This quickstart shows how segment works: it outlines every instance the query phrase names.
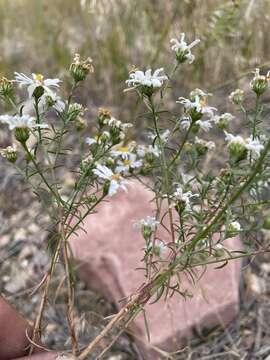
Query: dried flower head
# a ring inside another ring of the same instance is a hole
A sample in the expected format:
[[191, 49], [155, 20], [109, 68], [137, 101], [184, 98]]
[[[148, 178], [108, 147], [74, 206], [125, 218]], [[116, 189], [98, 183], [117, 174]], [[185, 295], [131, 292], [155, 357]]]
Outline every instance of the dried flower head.
[[70, 67], [70, 72], [75, 82], [79, 82], [84, 80], [89, 73], [93, 73], [94, 72], [94, 68], [92, 63], [92, 59], [89, 57], [85, 60], [81, 60], [80, 54], [76, 53], [78, 54], [75, 54], [73, 62]]
[[13, 81], [6, 79], [8, 78], [2, 77], [0, 79], [0, 96], [7, 97], [12, 97], [13, 95], [14, 89], [13, 85]]

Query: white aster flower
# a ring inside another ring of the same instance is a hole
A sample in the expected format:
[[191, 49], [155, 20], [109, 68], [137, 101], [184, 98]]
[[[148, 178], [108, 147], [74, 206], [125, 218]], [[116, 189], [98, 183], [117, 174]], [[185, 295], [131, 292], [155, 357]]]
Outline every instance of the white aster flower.
[[[170, 136], [170, 132], [171, 133], [169, 129], [164, 130], [163, 132], [161, 132], [160, 136], [161, 140], [165, 143], [168, 142]], [[152, 133], [149, 133], [148, 137], [152, 140], [154, 140], [156, 137], [156, 135]]]
[[197, 94], [193, 100], [187, 99], [183, 97], [179, 97], [178, 101], [175, 102], [183, 105], [186, 112], [186, 113], [190, 114], [192, 111], [196, 111], [196, 113], [203, 115], [208, 115], [211, 119], [214, 115], [214, 111], [217, 110], [216, 108], [212, 107], [206, 106], [206, 102], [205, 99], [200, 98]]
[[164, 84], [162, 83], [168, 79], [169, 78], [165, 75], [160, 74], [162, 73], [164, 69], [162, 68], [158, 68], [160, 69], [155, 70], [153, 74], [151, 69], [146, 70], [145, 72], [138, 70], [130, 74], [130, 77], [126, 82], [128, 86], [138, 86], [140, 85], [155, 88], [159, 88]]
[[[46, 93], [44, 94], [40, 97], [38, 107], [39, 105], [39, 110], [40, 112], [44, 112], [46, 110], [51, 107], [60, 113], [61, 113], [65, 110], [66, 104], [61, 98], [60, 96], [59, 96], [55, 93], [51, 92], [50, 94]], [[30, 101], [32, 108], [34, 105], [34, 99], [31, 99]]]
[[192, 121], [190, 117], [182, 117], [180, 124], [181, 129], [186, 130], [188, 130], [190, 126]]
[[126, 160], [130, 157], [131, 153], [130, 154], [131, 148], [130, 150], [129, 146], [117, 146], [116, 148], [112, 149], [110, 153], [112, 157], [120, 157], [125, 160]]
[[190, 97], [193, 101], [197, 95], [201, 100], [206, 101], [209, 96], [213, 96], [212, 95], [211, 93], [207, 93], [201, 89], [197, 88], [193, 90], [190, 93]]
[[48, 124], [37, 124], [35, 118], [26, 114], [21, 116], [15, 115], [14, 116], [8, 115], [1, 115], [0, 118], [0, 122], [1, 122], [8, 125], [10, 130], [14, 130], [16, 128], [26, 128], [31, 129], [39, 127], [40, 128], [48, 128]]
[[231, 222], [229, 225], [228, 223], [228, 228], [227, 228], [229, 232], [237, 233], [241, 231], [242, 229], [240, 223], [238, 221], [235, 221]]
[[173, 193], [172, 198], [177, 201], [183, 202], [188, 210], [189, 208], [190, 210], [190, 200], [192, 197], [196, 197], [200, 196], [198, 194], [194, 194], [190, 191], [186, 192], [183, 192], [183, 190], [181, 186], [178, 186], [175, 192]]
[[228, 133], [225, 130], [225, 136], [226, 134], [225, 140], [228, 141], [228, 145], [234, 144], [239, 145], [246, 149], [247, 150], [256, 158], [260, 156], [260, 152], [264, 149], [264, 145], [260, 143], [259, 139], [250, 137], [246, 139], [239, 135], [235, 135]]
[[258, 158], [260, 156], [260, 152], [264, 149], [264, 145], [260, 143], [259, 139], [255, 138], [256, 139], [252, 139], [252, 137], [250, 137], [246, 139], [246, 149], [251, 152], [252, 156], [253, 154], [255, 158]]
[[160, 151], [156, 145], [155, 146], [149, 145], [146, 148], [146, 152], [147, 154], [151, 154], [155, 156], [155, 157], [159, 157], [160, 153]]
[[159, 157], [160, 153], [160, 151], [156, 145], [154, 146], [150, 145], [144, 146], [146, 145], [137, 145], [136, 148], [136, 152], [139, 158], [144, 158], [149, 154], [155, 156], [155, 157]]
[[51, 96], [55, 96], [51, 88], [55, 89], [59, 87], [59, 83], [62, 81], [58, 79], [44, 79], [43, 75], [33, 73], [31, 78], [22, 73], [15, 72], [15, 81], [21, 86], [26, 86], [28, 91], [29, 97], [30, 98], [32, 97], [34, 92], [36, 88], [41, 87], [44, 89], [45, 93], [46, 93]]
[[112, 196], [116, 194], [119, 188], [121, 188], [125, 191], [127, 192], [127, 189], [125, 185], [127, 184], [127, 183], [119, 173], [113, 173], [112, 170], [107, 167], [103, 165], [97, 164], [95, 170], [94, 168], [93, 173], [101, 179], [106, 181], [106, 180], [110, 182], [108, 193], [109, 196]]
[[212, 150], [215, 149], [215, 143], [212, 141], [206, 141], [202, 139], [201, 139], [196, 136], [195, 139], [195, 144], [199, 145], [200, 146], [206, 147], [208, 150]]
[[160, 257], [165, 253], [168, 248], [166, 244], [163, 242], [159, 240], [155, 240], [155, 242], [151, 240], [151, 241], [148, 242], [146, 248], [145, 246], [145, 251], [146, 249], [148, 253], [153, 250], [154, 254]]
[[228, 141], [229, 145], [232, 144], [237, 144], [245, 146], [245, 141], [243, 137], [239, 135], [234, 135], [225, 131], [224, 130], [225, 136], [226, 134], [225, 141]]
[[46, 95], [42, 97], [41, 102], [43, 99], [43, 97], [45, 97], [45, 101], [49, 104], [52, 104], [52, 107], [57, 111], [61, 113], [65, 110], [66, 106], [66, 104], [59, 95], [56, 94], [52, 92], [49, 96], [47, 95], [46, 97]]
[[137, 169], [143, 166], [143, 162], [140, 158], [138, 161], [135, 154], [129, 154], [127, 158], [125, 158], [122, 162], [121, 160], [117, 161], [117, 165], [115, 169], [116, 173], [125, 173], [123, 174], [129, 173], [131, 169]]
[[212, 123], [210, 121], [206, 120], [199, 120], [196, 122], [196, 126], [197, 124], [200, 128], [201, 129], [206, 132], [208, 132], [212, 127]]
[[92, 144], [96, 144], [97, 142], [97, 137], [92, 138], [90, 137], [86, 137], [85, 142], [87, 145], [91, 146]]
[[148, 216], [144, 219], [142, 219], [134, 222], [134, 227], [137, 229], [143, 230], [145, 227], [151, 230], [151, 231], [155, 231], [158, 226], [161, 223], [154, 218], [155, 217]]
[[201, 41], [198, 39], [194, 40], [189, 46], [185, 40], [185, 34], [181, 32], [179, 39], [175, 38], [173, 38], [169, 41], [173, 44], [170, 48], [176, 53], [176, 57], [179, 62], [183, 62], [187, 60], [188, 60], [189, 64], [193, 63], [195, 56], [191, 53], [191, 49]]
[[225, 127], [235, 118], [232, 114], [228, 113], [224, 113], [220, 115], [217, 115], [213, 116], [212, 121], [217, 125], [221, 125], [219, 126]]

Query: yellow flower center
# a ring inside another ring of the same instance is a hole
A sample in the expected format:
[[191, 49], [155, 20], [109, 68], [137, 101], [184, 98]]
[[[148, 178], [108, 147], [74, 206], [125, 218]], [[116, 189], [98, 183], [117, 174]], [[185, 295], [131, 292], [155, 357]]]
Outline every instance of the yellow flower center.
[[113, 174], [111, 178], [111, 180], [114, 180], [119, 181], [121, 177], [121, 175], [119, 174]]
[[202, 107], [206, 106], [206, 98], [201, 98], [200, 100], [200, 104]]
[[130, 160], [126, 159], [123, 161], [123, 162], [125, 166], [131, 165], [130, 164]]
[[34, 80], [42, 84], [43, 82], [43, 80], [44, 78], [42, 74], [34, 74]]
[[117, 151], [118, 150], [120, 152], [125, 153], [129, 151], [129, 148], [127, 147], [118, 147]]

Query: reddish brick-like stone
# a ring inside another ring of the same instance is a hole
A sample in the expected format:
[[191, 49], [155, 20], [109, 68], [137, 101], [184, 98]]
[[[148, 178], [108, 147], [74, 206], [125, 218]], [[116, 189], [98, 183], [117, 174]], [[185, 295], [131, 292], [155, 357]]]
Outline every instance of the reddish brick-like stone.
[[[90, 215], [85, 221], [84, 228], [87, 233], [79, 231], [77, 237], [73, 237], [71, 243], [75, 257], [80, 263], [80, 275], [89, 287], [101, 293], [120, 307], [119, 300], [129, 295], [139, 287], [144, 280], [143, 271], [135, 269], [142, 265], [141, 261], [143, 254], [144, 241], [139, 231], [134, 229], [131, 222], [153, 214], [154, 207], [153, 198], [153, 193], [138, 182], [131, 182], [128, 193], [120, 192], [108, 202], [104, 202], [100, 206], [97, 214]], [[209, 266], [203, 277], [192, 287], [188, 279], [182, 276], [183, 289], [189, 289], [193, 294], [193, 298], [185, 300], [178, 294], [166, 301], [161, 300], [154, 304], [147, 304], [146, 312], [151, 338], [151, 345], [147, 343], [144, 319], [142, 315], [138, 316], [131, 327], [135, 335], [135, 339], [147, 358], [157, 360], [160, 355], [154, 351], [152, 345], [167, 351], [174, 351], [180, 349], [188, 338], [193, 336], [194, 328], [198, 331], [218, 325], [225, 325], [237, 315], [239, 303], [238, 291], [241, 265], [240, 261], [234, 261], [221, 269], [217, 269], [213, 266]], [[241, 249], [241, 244], [239, 238], [234, 238], [227, 241], [227, 246], [235, 250]], [[168, 233], [160, 226], [159, 236], [168, 241]]]

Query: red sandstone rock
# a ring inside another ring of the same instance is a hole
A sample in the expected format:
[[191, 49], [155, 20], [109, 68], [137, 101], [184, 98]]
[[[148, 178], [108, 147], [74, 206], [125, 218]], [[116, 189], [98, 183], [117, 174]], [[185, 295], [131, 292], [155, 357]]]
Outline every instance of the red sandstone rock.
[[19, 315], [18, 312], [1, 297], [0, 298], [0, 360], [14, 359], [16, 357], [25, 355], [25, 349], [29, 342], [26, 336], [26, 331], [27, 329], [30, 336], [31, 332], [31, 328], [28, 322]]
[[[102, 203], [97, 214], [90, 215], [85, 221], [84, 226], [87, 234], [82, 231], [78, 232], [78, 237], [73, 237], [71, 242], [75, 257], [81, 262], [80, 274], [90, 288], [96, 290], [121, 307], [119, 300], [129, 295], [140, 286], [144, 279], [143, 272], [135, 269], [140, 267], [143, 254], [141, 250], [144, 245], [144, 241], [140, 233], [132, 225], [133, 220], [137, 220], [153, 214], [153, 194], [139, 183], [133, 182], [129, 187], [128, 193], [120, 192], [108, 202]], [[226, 267], [218, 270], [213, 266], [208, 269], [200, 281], [192, 289], [189, 281], [182, 276], [183, 289], [189, 288], [194, 295], [192, 299], [184, 300], [180, 295], [176, 295], [166, 302], [162, 300], [154, 304], [145, 306], [151, 338], [151, 344], [164, 350], [173, 351], [180, 349], [186, 340], [192, 336], [194, 329], [210, 328], [219, 324], [225, 325], [237, 315], [239, 303], [238, 291], [241, 262], [230, 262]], [[159, 358], [158, 352], [154, 354], [147, 344], [145, 327], [143, 317], [139, 315], [132, 327], [136, 336], [135, 340], [144, 351], [144, 356], [155, 360]], [[239, 238], [230, 239], [228, 245], [231, 249], [238, 250], [242, 248]], [[165, 230], [161, 228], [159, 236], [168, 241], [168, 235]], [[142, 338], [143, 342], [138, 341], [137, 337]]]
[[[17, 360], [56, 360], [57, 358], [57, 353], [53, 352], [40, 352], [40, 353], [29, 356], [21, 357], [22, 358], [17, 358]], [[58, 359], [60, 360], [60, 358]]]
[[57, 355], [55, 352], [41, 352], [39, 348], [35, 349], [36, 354], [34, 354], [30, 357], [26, 356], [27, 352], [26, 348], [29, 346], [29, 342], [26, 336], [26, 330], [31, 337], [32, 332], [32, 328], [29, 324], [5, 299], [0, 296], [0, 360], [4, 360], [13, 359], [17, 358], [23, 360], [23, 359], [40, 360], [55, 360]]

